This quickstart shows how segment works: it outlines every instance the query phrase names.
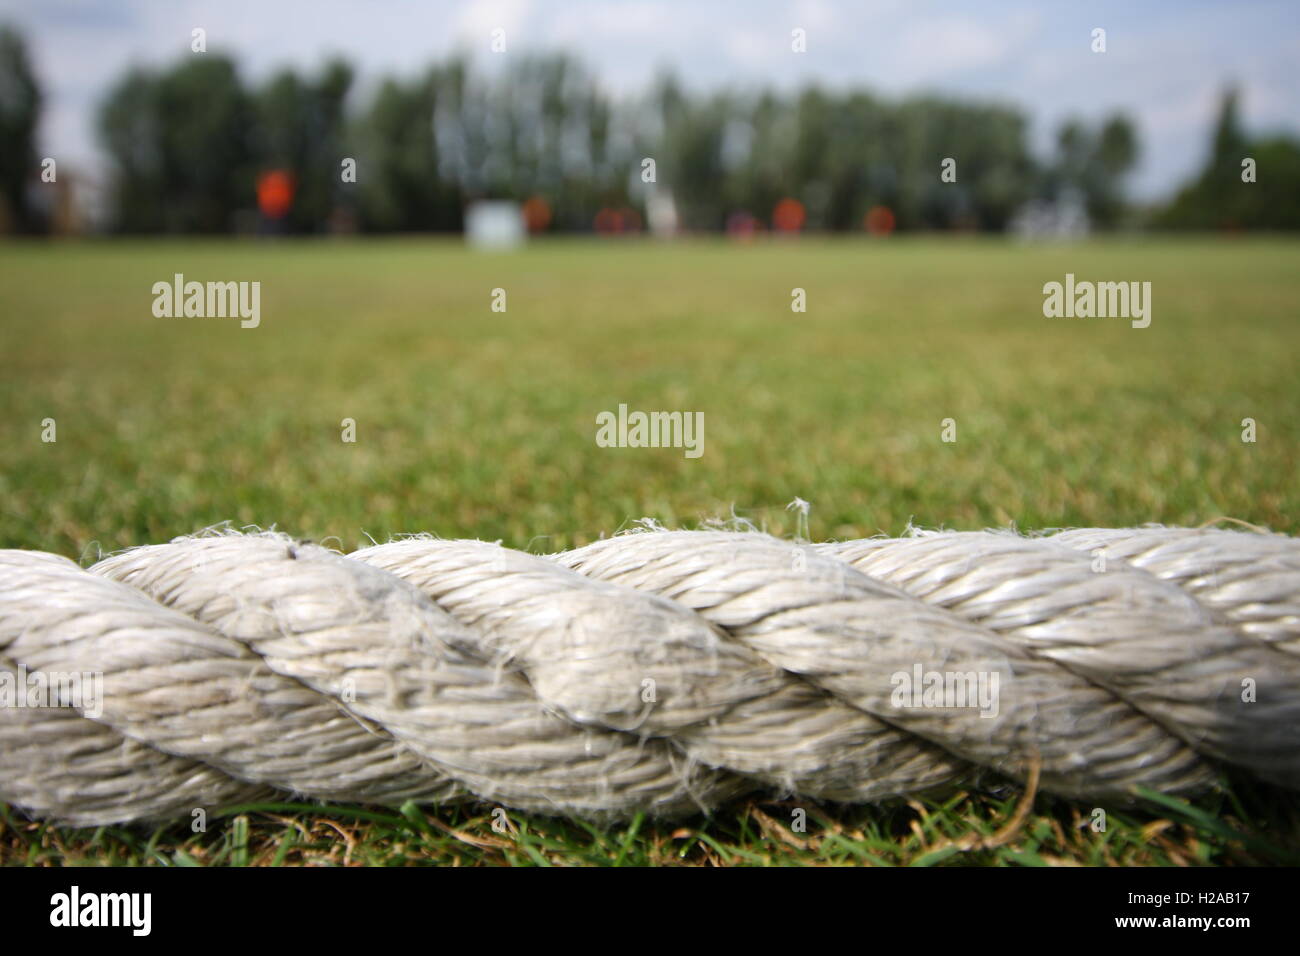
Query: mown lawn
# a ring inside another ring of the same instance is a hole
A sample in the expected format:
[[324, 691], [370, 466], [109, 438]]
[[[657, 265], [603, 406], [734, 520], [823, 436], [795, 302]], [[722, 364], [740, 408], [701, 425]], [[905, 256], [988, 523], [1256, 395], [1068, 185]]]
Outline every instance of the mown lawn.
[[[218, 524], [273, 526], [347, 550], [404, 531], [489, 539], [540, 552], [580, 545], [647, 515], [671, 526], [739, 515], [780, 536], [797, 531], [788, 503], [798, 495], [812, 504], [807, 533], [813, 540], [901, 532], [910, 523], [957, 528], [1203, 523], [1226, 517], [1297, 534], [1295, 478], [1300, 437], [1300, 242], [1276, 239], [1116, 240], [1035, 248], [992, 240], [796, 241], [740, 244], [556, 241], [509, 254], [472, 254], [450, 239], [349, 242], [105, 242], [0, 245], [0, 547], [40, 548], [82, 559]], [[799, 835], [782, 805], [741, 804], [708, 821], [589, 830], [571, 823], [512, 816], [517, 833], [496, 833], [484, 811], [279, 808], [232, 815], [212, 829], [60, 831], [0, 816], [0, 860], [23, 861], [314, 862], [917, 862], [1242, 863], [1300, 859], [1300, 801], [1241, 782], [1189, 808], [1149, 803], [1112, 813], [1106, 835], [1091, 831], [1087, 809], [1041, 798], [1017, 817], [1017, 794], [959, 794], [938, 803], [815, 811]], [[236, 319], [155, 319], [151, 286], [177, 273], [189, 279], [261, 281], [261, 326], [243, 330]], [[1152, 325], [1134, 330], [1126, 319], [1045, 319], [1042, 286], [1072, 273], [1079, 279], [1151, 281]], [[619, 407], [704, 412], [705, 452], [597, 447], [596, 415]], [[806, 290], [807, 313], [790, 311], [793, 288]], [[341, 441], [342, 419], [356, 420], [356, 443]], [[43, 420], [56, 420], [57, 443], [41, 442]], [[492, 289], [505, 289], [507, 312], [492, 312]], [[1258, 441], [1242, 442], [1243, 418], [1255, 419]], [[939, 440], [950, 417], [958, 440]]]

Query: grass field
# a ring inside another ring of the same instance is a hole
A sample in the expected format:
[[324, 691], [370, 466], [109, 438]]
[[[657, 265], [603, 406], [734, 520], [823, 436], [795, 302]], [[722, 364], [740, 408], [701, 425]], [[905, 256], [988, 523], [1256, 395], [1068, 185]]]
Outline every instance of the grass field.
[[[1300, 533], [1295, 477], [1300, 439], [1300, 243], [1288, 240], [1115, 241], [1030, 248], [990, 240], [808, 241], [754, 244], [555, 241], [506, 255], [472, 254], [450, 239], [355, 242], [131, 242], [0, 247], [0, 502], [0, 546], [50, 550], [81, 559], [230, 521], [278, 528], [347, 549], [403, 531], [489, 539], [540, 552], [580, 545], [647, 515], [671, 526], [737, 514], [778, 535], [793, 534], [792, 498], [809, 500], [812, 540], [901, 532], [910, 523], [957, 528], [1203, 523], [1224, 517]], [[482, 812], [279, 807], [234, 815], [204, 836], [178, 830], [61, 831], [0, 816], [0, 859], [9, 862], [538, 862], [1236, 863], [1300, 861], [1300, 800], [1242, 783], [1195, 805], [1150, 803], [1114, 814], [1106, 835], [1090, 831], [1086, 809], [1043, 798], [1018, 809], [1017, 795], [959, 794], [941, 803], [817, 811], [806, 834], [790, 834], [782, 807], [750, 803], [680, 828], [651, 823], [599, 831], [540, 818], [518, 818], [519, 833], [495, 834]], [[243, 330], [236, 319], [155, 319], [150, 288], [177, 272], [189, 279], [261, 281], [261, 327]], [[1126, 319], [1045, 319], [1042, 286], [1072, 273], [1080, 279], [1151, 281], [1152, 325], [1134, 330]], [[595, 415], [623, 403], [633, 409], [703, 411], [705, 454], [689, 460], [680, 449], [598, 448]], [[806, 289], [807, 313], [790, 311], [792, 288]], [[507, 312], [490, 311], [492, 289], [506, 289]], [[357, 442], [340, 441], [341, 419], [355, 419]], [[944, 418], [956, 420], [957, 442], [939, 440]], [[57, 421], [57, 443], [40, 441], [45, 418]], [[1240, 440], [1246, 417], [1257, 421], [1258, 442]]]

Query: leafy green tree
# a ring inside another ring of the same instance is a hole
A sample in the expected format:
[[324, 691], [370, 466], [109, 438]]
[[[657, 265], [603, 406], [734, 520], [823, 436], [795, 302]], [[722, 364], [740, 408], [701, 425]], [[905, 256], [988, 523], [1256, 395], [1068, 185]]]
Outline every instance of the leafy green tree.
[[1123, 179], [1136, 163], [1139, 151], [1136, 132], [1130, 120], [1120, 113], [1107, 118], [1095, 130], [1076, 119], [1066, 121], [1058, 132], [1056, 161], [1045, 176], [1049, 193], [1058, 195], [1065, 189], [1076, 189], [1084, 198], [1087, 210], [1095, 225], [1104, 228], [1114, 227], [1121, 221], [1125, 208]]
[[199, 58], [187, 58], [161, 75], [135, 69], [113, 88], [100, 110], [100, 129], [114, 168], [116, 217], [119, 227], [127, 231], [218, 232], [231, 229], [236, 212], [254, 207], [255, 166], [250, 138], [253, 112], [232, 60], [209, 53]]
[[117, 229], [129, 233], [157, 231], [163, 229], [165, 202], [160, 124], [161, 118], [157, 105], [158, 87], [155, 78], [145, 71], [137, 69], [131, 71], [118, 82], [100, 109], [99, 126], [103, 143], [113, 165], [112, 200], [114, 219]]
[[[1173, 200], [1154, 217], [1156, 226], [1180, 229], [1246, 229], [1291, 230], [1300, 229], [1300, 143], [1289, 137], [1277, 136], [1251, 141], [1241, 129], [1239, 115], [1239, 96], [1236, 90], [1228, 89], [1223, 94], [1217, 119], [1212, 134], [1208, 159], [1200, 174], [1177, 193]], [[1253, 181], [1249, 181], [1242, 163], [1253, 163]]]
[[37, 173], [37, 157], [35, 140], [41, 105], [41, 94], [22, 37], [10, 27], [0, 25], [0, 206], [0, 223], [7, 219], [16, 231], [29, 232], [38, 230], [37, 215], [28, 202], [27, 191], [30, 182]]
[[446, 199], [439, 175], [440, 157], [434, 132], [434, 119], [438, 101], [438, 78], [432, 74], [410, 83], [388, 80], [381, 87], [358, 132], [358, 177], [362, 198], [363, 221], [366, 228], [383, 231], [404, 231], [436, 228], [440, 226], [460, 227], [459, 215], [450, 224]]
[[256, 96], [257, 129], [255, 152], [257, 160], [262, 166], [283, 169], [291, 172], [296, 184], [296, 196], [287, 217], [289, 228], [301, 232], [318, 231], [325, 227], [342, 191], [341, 164], [344, 155], [344, 103], [353, 78], [353, 71], [345, 62], [335, 60], [326, 64], [315, 80], [304, 79], [291, 70], [283, 71], [272, 79]]

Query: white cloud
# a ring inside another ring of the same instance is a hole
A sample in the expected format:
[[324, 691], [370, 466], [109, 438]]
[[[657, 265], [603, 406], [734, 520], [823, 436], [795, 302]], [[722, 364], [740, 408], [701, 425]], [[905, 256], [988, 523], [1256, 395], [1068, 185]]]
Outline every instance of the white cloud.
[[492, 31], [499, 28], [506, 32], [508, 50], [512, 41], [531, 46], [536, 35], [524, 27], [533, 10], [533, 0], [470, 0], [462, 6], [456, 18], [455, 33], [458, 39], [465, 41], [471, 49], [487, 49], [491, 39]]
[[920, 76], [937, 77], [998, 63], [1008, 51], [1008, 38], [997, 28], [969, 19], [933, 18], [909, 25], [898, 43], [898, 62], [909, 65]]

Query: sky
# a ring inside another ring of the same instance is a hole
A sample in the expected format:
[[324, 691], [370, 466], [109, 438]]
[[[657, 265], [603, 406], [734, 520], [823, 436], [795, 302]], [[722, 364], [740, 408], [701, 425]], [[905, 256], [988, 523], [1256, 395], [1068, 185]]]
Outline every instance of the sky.
[[[813, 82], [835, 89], [865, 88], [891, 97], [929, 91], [1015, 103], [1031, 117], [1035, 150], [1045, 154], [1058, 124], [1069, 115], [1093, 120], [1123, 109], [1138, 125], [1143, 155], [1129, 182], [1131, 194], [1142, 200], [1162, 199], [1201, 167], [1221, 89], [1230, 82], [1241, 86], [1243, 123], [1251, 134], [1300, 131], [1300, 0], [1137, 0], [1064, 3], [1059, 0], [783, 0], [722, 3], [708, 0], [168, 0], [0, 0], [0, 21], [16, 24], [26, 37], [45, 96], [40, 152], [81, 170], [103, 171], [94, 128], [95, 111], [108, 89], [130, 64], [164, 65], [189, 54], [192, 29], [206, 29], [209, 51], [233, 54], [246, 76], [256, 81], [287, 65], [314, 71], [328, 54], [343, 54], [358, 70], [357, 96], [363, 100], [381, 76], [413, 74], [452, 51], [467, 51], [491, 70], [513, 53], [562, 50], [580, 58], [613, 95], [635, 95], [668, 66], [692, 89], [771, 87], [788, 91]], [[505, 30], [506, 53], [490, 53], [493, 29]], [[792, 52], [791, 35], [796, 27], [806, 32], [806, 53]], [[1094, 28], [1106, 30], [1106, 53], [1092, 52]]]

